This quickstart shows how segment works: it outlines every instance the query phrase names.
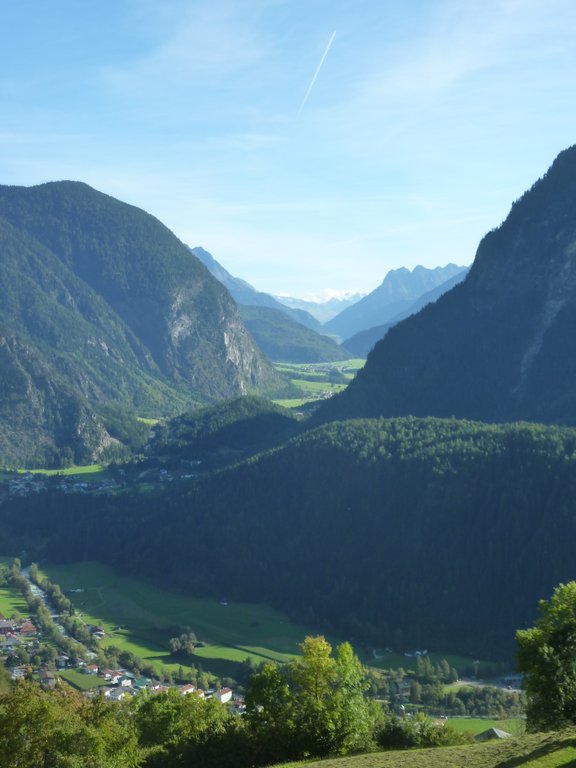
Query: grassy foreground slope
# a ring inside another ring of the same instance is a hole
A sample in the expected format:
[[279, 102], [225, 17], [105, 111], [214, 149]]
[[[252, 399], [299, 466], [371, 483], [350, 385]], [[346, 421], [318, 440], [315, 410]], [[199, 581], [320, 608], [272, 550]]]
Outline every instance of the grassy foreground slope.
[[[517, 768], [524, 765], [533, 768], [571, 768], [576, 765], [576, 729], [570, 729], [565, 731], [542, 734], [534, 734], [497, 742], [442, 748], [374, 753], [350, 757], [308, 762], [306, 766], [318, 766], [324, 768], [464, 768]], [[294, 768], [304, 763], [288, 763], [276, 768]]]

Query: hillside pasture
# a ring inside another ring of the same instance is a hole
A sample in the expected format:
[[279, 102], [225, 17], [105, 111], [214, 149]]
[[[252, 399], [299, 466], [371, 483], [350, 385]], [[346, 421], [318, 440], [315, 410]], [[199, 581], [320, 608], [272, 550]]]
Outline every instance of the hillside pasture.
[[519, 768], [523, 766], [530, 768], [572, 768], [576, 763], [576, 729], [571, 729], [562, 732], [528, 735], [499, 741], [455, 747], [383, 752], [301, 763], [286, 763], [276, 768], [300, 768], [304, 765], [308, 768], [464, 768]]
[[518, 736], [525, 733], [525, 720], [519, 718], [499, 720], [484, 718], [477, 718], [457, 717], [448, 719], [448, 723], [452, 729], [462, 733], [467, 733], [476, 735], [490, 728], [495, 728], [509, 733], [514, 736]]

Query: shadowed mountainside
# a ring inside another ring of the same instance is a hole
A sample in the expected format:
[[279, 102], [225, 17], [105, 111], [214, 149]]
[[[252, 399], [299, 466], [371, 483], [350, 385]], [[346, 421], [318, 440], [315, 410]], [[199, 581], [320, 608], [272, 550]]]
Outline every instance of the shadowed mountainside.
[[561, 153], [544, 177], [516, 202], [505, 222], [482, 239], [473, 265], [465, 281], [420, 312], [391, 328], [370, 354], [366, 365], [349, 388], [319, 409], [318, 420], [364, 416], [428, 415], [461, 417], [493, 421], [531, 420], [552, 423], [576, 424], [576, 231], [576, 146]]

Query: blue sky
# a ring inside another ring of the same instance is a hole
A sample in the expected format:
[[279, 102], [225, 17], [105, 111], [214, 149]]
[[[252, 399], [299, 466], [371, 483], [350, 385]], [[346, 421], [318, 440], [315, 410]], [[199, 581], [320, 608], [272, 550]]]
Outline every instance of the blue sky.
[[512, 203], [545, 171], [560, 151], [576, 141], [576, 3], [570, 0], [208, 0], [21, 0], [0, 5], [0, 184], [30, 185], [57, 179], [77, 179], [155, 214], [187, 244], [207, 248], [229, 271], [265, 291], [302, 296], [327, 290], [373, 290], [391, 268], [471, 263], [481, 236], [504, 220]]

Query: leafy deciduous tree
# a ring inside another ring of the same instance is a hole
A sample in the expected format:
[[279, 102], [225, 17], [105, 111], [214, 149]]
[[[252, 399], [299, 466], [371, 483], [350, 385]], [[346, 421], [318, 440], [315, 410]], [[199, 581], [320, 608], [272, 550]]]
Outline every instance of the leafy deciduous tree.
[[550, 600], [540, 600], [540, 615], [534, 627], [516, 632], [518, 651], [518, 668], [524, 675], [524, 685], [527, 696], [527, 728], [532, 731], [557, 729], [576, 723], [576, 581], [557, 586]]

